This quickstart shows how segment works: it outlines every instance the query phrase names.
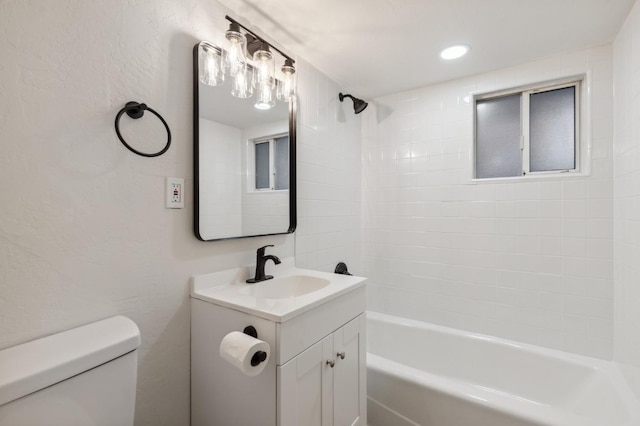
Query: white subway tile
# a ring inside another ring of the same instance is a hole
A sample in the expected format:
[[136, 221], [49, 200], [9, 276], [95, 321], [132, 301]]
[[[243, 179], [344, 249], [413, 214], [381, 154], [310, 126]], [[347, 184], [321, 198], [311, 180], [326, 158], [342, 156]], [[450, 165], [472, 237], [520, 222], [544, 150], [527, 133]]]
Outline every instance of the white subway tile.
[[587, 325], [587, 318], [580, 316], [567, 315], [563, 315], [562, 320], [562, 328], [564, 332], [568, 334], [579, 335], [586, 335]]
[[610, 219], [587, 219], [586, 224], [586, 235], [588, 238], [609, 239], [613, 239], [613, 221]]
[[562, 274], [562, 258], [558, 256], [539, 256], [540, 262], [540, 272], [544, 274], [549, 274], [558, 275]]
[[586, 265], [586, 272], [588, 277], [606, 279], [613, 279], [613, 261], [610, 259], [589, 259]]
[[567, 257], [563, 257], [563, 274], [569, 276], [577, 276], [584, 277], [586, 274], [586, 266], [587, 264], [585, 258]]
[[516, 201], [516, 216], [520, 218], [534, 218], [538, 217], [538, 201], [533, 200], [531, 201]]
[[565, 199], [562, 203], [563, 218], [575, 219], [584, 218], [586, 217], [586, 204], [585, 200], [581, 200]]
[[559, 236], [563, 235], [563, 221], [560, 219], [539, 219], [540, 233], [541, 236], [559, 237]]
[[563, 300], [563, 312], [570, 315], [585, 316], [588, 314], [588, 309], [587, 300], [585, 297], [568, 294], [563, 294], [562, 298]]
[[585, 298], [586, 310], [589, 316], [594, 318], [610, 320], [613, 320], [613, 305], [609, 299], [591, 298]]
[[562, 182], [554, 181], [550, 182], [541, 182], [539, 185], [539, 198], [543, 200], [562, 200]]
[[614, 295], [614, 290], [612, 280], [608, 279], [587, 278], [585, 281], [586, 283], [587, 297], [612, 300]]
[[612, 180], [604, 179], [606, 180], [591, 180], [587, 181], [587, 198], [594, 199], [598, 198], [602, 198], [611, 199], [613, 196], [613, 184]]
[[570, 218], [562, 220], [562, 236], [567, 237], [584, 238], [586, 235], [586, 221], [583, 219], [577, 219]]
[[[368, 300], [387, 312], [456, 327], [470, 329], [588, 355], [603, 356], [611, 355], [613, 294], [612, 266], [613, 208], [611, 53], [610, 47], [578, 51], [462, 80], [388, 96], [375, 101], [394, 113], [382, 120], [363, 118], [362, 151], [341, 162], [333, 157], [341, 145], [350, 146], [351, 140], [344, 139], [330, 149], [324, 145], [328, 130], [312, 129], [310, 146], [300, 158], [307, 164], [324, 165], [324, 169], [307, 169], [299, 175], [318, 185], [301, 184], [301, 201], [346, 201], [348, 194], [357, 198], [358, 180], [362, 175], [362, 235], [365, 272], [383, 282], [375, 283], [376, 293]], [[470, 184], [470, 156], [473, 108], [460, 100], [471, 91], [491, 91], [584, 71], [592, 67], [593, 107], [592, 176]], [[305, 222], [300, 252], [318, 251], [329, 263], [332, 250], [343, 251], [344, 243], [332, 244], [332, 239], [349, 238], [339, 222]], [[618, 156], [622, 184], [615, 188], [630, 200], [637, 195], [640, 178], [631, 175], [639, 169], [640, 155], [630, 155], [634, 142], [627, 138], [630, 151]], [[633, 227], [626, 224], [623, 257], [629, 264], [640, 252]], [[349, 215], [349, 210], [332, 204], [330, 211], [308, 203], [300, 208], [310, 215]], [[360, 161], [362, 173], [347, 173], [352, 160]], [[620, 205], [624, 212], [640, 211], [640, 203]], [[349, 192], [340, 192], [337, 187], [354, 180]], [[326, 235], [313, 241], [308, 235]], [[332, 178], [324, 176], [328, 168]]]
[[584, 180], [571, 180], [573, 181], [562, 182], [562, 195], [563, 199], [567, 200], [576, 199], [584, 199], [586, 195], [586, 184]]
[[517, 185], [515, 192], [516, 192], [516, 200], [537, 200], [539, 197], [539, 186], [538, 182], [522, 182]]
[[550, 256], [557, 256], [562, 254], [562, 246], [561, 241], [563, 240], [559, 237], [540, 237], [540, 254]]
[[586, 240], [583, 238], [562, 238], [562, 255], [569, 257], [585, 257], [586, 251]]
[[562, 218], [562, 204], [561, 200], [541, 200], [539, 203], [539, 217], [544, 218]]
[[609, 260], [613, 259], [613, 244], [612, 240], [608, 239], [586, 239], [586, 257], [590, 258], [609, 259]]
[[586, 205], [587, 213], [587, 217], [591, 219], [609, 219], [613, 218], [613, 206], [610, 199], [588, 199]]

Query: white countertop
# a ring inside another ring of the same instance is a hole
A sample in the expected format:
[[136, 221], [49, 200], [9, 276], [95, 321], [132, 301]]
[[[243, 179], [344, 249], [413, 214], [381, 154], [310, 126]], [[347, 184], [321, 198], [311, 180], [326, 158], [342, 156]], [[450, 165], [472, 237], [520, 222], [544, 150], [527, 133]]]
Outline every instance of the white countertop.
[[271, 265], [266, 272], [277, 278], [295, 275], [310, 276], [328, 280], [329, 284], [322, 288], [310, 293], [296, 297], [272, 299], [255, 297], [249, 294], [243, 294], [241, 290], [253, 286], [268, 286], [272, 280], [268, 280], [255, 284], [248, 284], [244, 281], [251, 277], [254, 271], [254, 267], [241, 267], [229, 270], [202, 275], [194, 276], [192, 280], [191, 297], [254, 315], [277, 322], [283, 322], [324, 303], [356, 289], [364, 285], [367, 278], [303, 269], [295, 267], [293, 258], [283, 259], [281, 265], [275, 266]]

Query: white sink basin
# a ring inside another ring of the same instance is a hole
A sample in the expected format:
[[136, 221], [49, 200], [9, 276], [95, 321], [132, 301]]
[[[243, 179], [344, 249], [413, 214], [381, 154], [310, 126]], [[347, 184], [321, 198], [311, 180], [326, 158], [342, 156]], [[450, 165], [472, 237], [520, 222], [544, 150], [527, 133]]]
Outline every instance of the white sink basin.
[[244, 267], [193, 277], [191, 297], [278, 322], [284, 322], [311, 309], [352, 291], [364, 285], [365, 278], [297, 268], [293, 258], [284, 258], [281, 265], [269, 264], [267, 273], [276, 278], [253, 284], [248, 284], [244, 281], [253, 276], [255, 268]]
[[280, 278], [276, 278], [245, 287], [240, 289], [239, 293], [259, 298], [270, 299], [282, 299], [298, 297], [317, 291], [329, 285], [330, 281], [325, 279], [307, 275], [292, 275]]

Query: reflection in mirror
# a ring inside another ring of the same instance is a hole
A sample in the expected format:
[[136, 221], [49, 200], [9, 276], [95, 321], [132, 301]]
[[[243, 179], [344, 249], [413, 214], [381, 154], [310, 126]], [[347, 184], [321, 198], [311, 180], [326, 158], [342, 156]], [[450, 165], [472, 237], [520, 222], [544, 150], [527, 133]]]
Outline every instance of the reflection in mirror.
[[[277, 101], [274, 107], [268, 110], [261, 110], [254, 107], [256, 99], [232, 97], [231, 81], [215, 86], [203, 83], [203, 49], [223, 58], [223, 51], [206, 42], [201, 42], [194, 47], [194, 171], [195, 235], [203, 241], [288, 233], [294, 232], [296, 226], [295, 185], [295, 104], [295, 100], [288, 102]], [[225, 79], [211, 69], [206, 78]]]

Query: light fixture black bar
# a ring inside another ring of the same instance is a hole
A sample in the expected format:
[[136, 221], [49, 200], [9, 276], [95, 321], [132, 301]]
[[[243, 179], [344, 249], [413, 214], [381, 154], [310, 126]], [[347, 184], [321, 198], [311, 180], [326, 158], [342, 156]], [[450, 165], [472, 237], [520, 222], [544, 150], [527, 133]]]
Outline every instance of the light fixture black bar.
[[274, 46], [272, 44], [260, 37], [240, 23], [229, 16], [227, 15], [224, 17], [229, 21], [238, 25], [242, 28], [247, 32], [257, 39], [267, 44], [287, 59], [291, 60], [295, 64], [295, 60], [281, 51], [281, 50]]

